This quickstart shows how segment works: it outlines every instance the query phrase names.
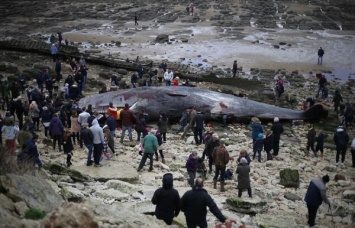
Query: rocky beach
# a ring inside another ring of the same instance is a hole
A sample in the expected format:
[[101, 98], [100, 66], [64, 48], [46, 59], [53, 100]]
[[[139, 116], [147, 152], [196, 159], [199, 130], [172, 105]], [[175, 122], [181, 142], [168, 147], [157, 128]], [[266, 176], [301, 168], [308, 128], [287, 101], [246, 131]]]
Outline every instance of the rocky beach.
[[[184, 71], [179, 72], [183, 81], [189, 78], [198, 87], [234, 94], [243, 93], [250, 99], [283, 107], [300, 110], [306, 98], [315, 96], [318, 84], [315, 73], [322, 72], [328, 77], [329, 100], [316, 100], [329, 108], [329, 117], [314, 123], [316, 132], [322, 130], [326, 134], [324, 157], [306, 156], [307, 121], [282, 122], [286, 131], [281, 135], [280, 154], [273, 161], [267, 161], [265, 152], [261, 164], [254, 160], [251, 165], [252, 200], [245, 195], [238, 201], [236, 175], [226, 183], [226, 191], [222, 192], [212, 187], [212, 175], [207, 175], [205, 186], [225, 216], [238, 222], [232, 227], [238, 227], [243, 223], [248, 227], [307, 227], [307, 208], [304, 199], [310, 179], [328, 174], [331, 179], [327, 186], [332, 208], [331, 212], [324, 203], [318, 211], [316, 227], [355, 227], [355, 170], [351, 165], [351, 154], [349, 145], [344, 167], [335, 165], [335, 147], [332, 139], [341, 118], [333, 110], [332, 98], [336, 88], [340, 89], [344, 100], [354, 104], [355, 64], [354, 58], [355, 50], [355, 3], [347, 0], [309, 1], [250, 0], [192, 1], [196, 8], [194, 16], [188, 15], [185, 9], [192, 2], [183, 0], [171, 1], [112, 1], [81, 0], [73, 2], [49, 1], [1, 1], [0, 6], [0, 40], [27, 40], [49, 43], [49, 38], [52, 33], [62, 32], [63, 36], [87, 58], [93, 57], [111, 60], [150, 61], [156, 66], [162, 61], [167, 61], [169, 67], [185, 65]], [[189, 188], [185, 163], [191, 151], [196, 151], [202, 156], [203, 146], [195, 145], [192, 131], [184, 141], [175, 132], [179, 125], [173, 124], [167, 135], [167, 141], [164, 145], [165, 164], [154, 160], [154, 170], [149, 173], [146, 165], [142, 172], [136, 171], [141, 158], [135, 142], [115, 140], [116, 156], [102, 162], [103, 167], [86, 166], [86, 151], [75, 144], [73, 167], [65, 168], [65, 155], [51, 149], [52, 140], [44, 136], [42, 126], [38, 148], [45, 165], [43, 169], [19, 174], [0, 173], [0, 211], [1, 227], [43, 227], [49, 224], [67, 228], [70, 223], [74, 227], [167, 227], [153, 216], [155, 206], [150, 202], [154, 192], [161, 185], [163, 173], [171, 172], [174, 177], [174, 186], [182, 196]], [[34, 75], [37, 69], [46, 67], [54, 74], [49, 50], [47, 55], [2, 49], [0, 53], [0, 78], [12, 81], [22, 72], [28, 80], [28, 84], [36, 86]], [[218, 122], [211, 122], [216, 133], [226, 141], [229, 153], [233, 156], [245, 149], [252, 154], [251, 132], [245, 123], [230, 123], [223, 129]], [[95, 95], [104, 84], [110, 87], [110, 77], [114, 74], [119, 76], [122, 85], [129, 85], [131, 71], [88, 62], [89, 82], [84, 91], [85, 96]], [[285, 83], [285, 92], [280, 99], [276, 99], [273, 91], [276, 77], [281, 76]], [[48, 214], [43, 220], [26, 220], [26, 212], [29, 208], [42, 210]], [[181, 213], [174, 220], [174, 227], [186, 227], [185, 216]], [[317, 51], [320, 46], [325, 50], [324, 65], [317, 65]], [[234, 60], [238, 60], [238, 78], [231, 78], [231, 68]], [[209, 212], [207, 218], [209, 227], [214, 227], [218, 220]], [[354, 129], [346, 129], [352, 141], [355, 135]], [[270, 130], [272, 122], [264, 122], [264, 129]], [[235, 170], [237, 165], [234, 160], [227, 166]], [[134, 14], [138, 14], [138, 26], [134, 25]], [[156, 127], [156, 122], [150, 122], [149, 126]]]

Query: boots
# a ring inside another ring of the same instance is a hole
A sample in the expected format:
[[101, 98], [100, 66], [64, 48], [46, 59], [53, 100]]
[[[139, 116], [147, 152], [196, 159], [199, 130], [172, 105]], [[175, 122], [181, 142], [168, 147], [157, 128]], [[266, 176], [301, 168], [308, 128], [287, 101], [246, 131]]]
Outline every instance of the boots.
[[120, 141], [120, 143], [123, 143], [123, 138], [121, 138]]
[[162, 158], [162, 163], [165, 164], [165, 160], [166, 159]]
[[217, 187], [217, 180], [213, 180], [213, 188], [216, 189]]
[[155, 158], [155, 161], [159, 161], [159, 157], [157, 155]]
[[225, 185], [224, 181], [221, 181], [220, 185], [221, 183], [221, 189], [220, 190], [221, 192], [225, 192], [224, 185], [225, 187]]

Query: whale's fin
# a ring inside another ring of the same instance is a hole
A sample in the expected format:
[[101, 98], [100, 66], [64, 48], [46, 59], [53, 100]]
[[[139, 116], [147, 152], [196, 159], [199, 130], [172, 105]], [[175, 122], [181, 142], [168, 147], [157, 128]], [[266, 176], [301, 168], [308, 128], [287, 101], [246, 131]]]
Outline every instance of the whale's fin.
[[322, 118], [324, 118], [328, 116], [328, 109], [325, 105], [321, 104], [315, 104], [315, 105], [308, 109], [303, 113], [303, 118], [305, 119], [314, 120], [318, 120]]

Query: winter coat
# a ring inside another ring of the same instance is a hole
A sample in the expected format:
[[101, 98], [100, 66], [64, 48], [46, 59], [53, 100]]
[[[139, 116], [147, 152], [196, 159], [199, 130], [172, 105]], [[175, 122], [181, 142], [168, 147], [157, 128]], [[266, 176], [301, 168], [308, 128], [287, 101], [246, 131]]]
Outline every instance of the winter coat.
[[117, 108], [113, 107], [112, 108], [110, 107], [109, 106], [108, 111], [113, 118], [116, 119], [117, 119]]
[[324, 135], [325, 134], [321, 133], [316, 137], [317, 147], [318, 148], [323, 148], [324, 142]]
[[71, 131], [72, 133], [76, 133], [80, 132], [81, 128], [81, 126], [78, 122], [78, 117], [71, 117], [73, 116], [70, 117], [71, 123]]
[[237, 171], [238, 175], [238, 189], [245, 189], [250, 188], [250, 175], [249, 177], [250, 170], [250, 166], [246, 164], [242, 164], [238, 165], [236, 173]]
[[254, 143], [253, 148], [254, 151], [262, 151], [263, 149], [263, 139], [261, 138], [257, 138]]
[[51, 122], [52, 118], [52, 113], [48, 110], [44, 110], [46, 111], [43, 111], [41, 116], [42, 122], [43, 123], [47, 123]]
[[273, 149], [274, 135], [272, 134], [268, 135], [267, 134], [266, 138], [264, 138], [263, 142], [264, 146], [264, 150], [268, 152], [269, 152]]
[[34, 139], [32, 139], [28, 141], [26, 145], [27, 151], [26, 149], [26, 153], [30, 156], [28, 157], [34, 158], [39, 157], [39, 153], [36, 145], [34, 141], [32, 140]]
[[30, 114], [30, 116], [33, 118], [39, 118], [40, 114], [40, 110], [37, 108], [30, 108], [30, 112], [29, 110]]
[[226, 218], [221, 212], [211, 197], [205, 189], [194, 186], [191, 190], [187, 191], [182, 197], [180, 201], [180, 209], [184, 212], [187, 222], [195, 224], [200, 224], [205, 221], [206, 221], [207, 209], [206, 207], [208, 207], [210, 211], [218, 218], [220, 222], [225, 222]]
[[117, 125], [117, 121], [113, 116], [109, 116], [106, 120], [107, 125], [110, 131], [111, 131], [115, 130]]
[[204, 114], [203, 114], [200, 112], [199, 112], [195, 115], [194, 122], [194, 126], [199, 129], [203, 129], [204, 125], [204, 121], [205, 119]]
[[334, 135], [333, 140], [336, 146], [342, 147], [346, 147], [349, 141], [349, 137], [347, 133], [345, 132], [343, 128], [338, 128], [336, 133]]
[[305, 197], [305, 203], [306, 201], [307, 205], [311, 205], [317, 207], [318, 207], [322, 204], [323, 200], [324, 202], [329, 204], [330, 202], [326, 195], [326, 188], [325, 184], [321, 178], [313, 178], [310, 183]]
[[215, 147], [219, 146], [219, 140], [215, 140], [215, 142], [212, 138], [207, 144], [206, 149], [206, 155], [209, 156], [207, 157], [212, 156], [213, 151]]
[[11, 140], [16, 138], [16, 135], [19, 131], [18, 127], [14, 126], [10, 126], [4, 125], [1, 130], [4, 135], [5, 140]]
[[146, 121], [144, 117], [138, 118], [140, 117], [136, 117], [136, 121], [135, 130], [139, 132], [147, 133], [147, 129], [146, 131], [147, 126]]
[[335, 94], [332, 101], [334, 102], [334, 106], [339, 106], [340, 102], [344, 102], [343, 101], [342, 97], [339, 91], [337, 90], [336, 89]]
[[214, 162], [215, 165], [218, 166], [224, 167], [228, 164], [229, 160], [229, 154], [225, 147], [221, 145], [214, 148], [212, 155]]
[[274, 137], [274, 141], [279, 141], [280, 139], [280, 137], [284, 130], [282, 124], [278, 122], [276, 122], [276, 124], [275, 122], [271, 128], [272, 133], [273, 132]]
[[168, 173], [163, 176], [162, 183], [163, 181], [163, 186], [155, 191], [151, 201], [155, 206], [156, 204], [155, 214], [158, 219], [167, 220], [172, 220], [174, 216], [177, 217], [180, 211], [180, 198], [179, 194], [177, 190], [173, 188], [173, 177], [171, 173]]
[[314, 128], [312, 128], [308, 130], [307, 137], [307, 145], [314, 145], [315, 141], [316, 132]]
[[122, 122], [122, 126], [131, 126], [133, 124], [134, 120], [134, 115], [132, 111], [128, 108], [124, 108], [120, 113], [120, 119]]
[[61, 121], [58, 117], [53, 117], [51, 121], [49, 126], [49, 130], [52, 135], [63, 135], [64, 131], [64, 127]]
[[63, 138], [63, 150], [65, 154], [72, 152], [74, 149], [72, 142], [72, 141], [71, 137], [69, 137], [66, 139]]
[[81, 130], [80, 137], [80, 145], [82, 148], [83, 144], [87, 146], [88, 145], [93, 145], [93, 134], [89, 128], [85, 128]]
[[72, 100], [75, 100], [80, 97], [78, 96], [80, 95], [78, 87], [74, 86], [73, 86], [69, 89], [70, 97]]
[[86, 123], [88, 123], [88, 119], [90, 116], [91, 115], [87, 112], [85, 111], [83, 112], [78, 115], [78, 119], [77, 120], [79, 124]]
[[95, 118], [92, 123], [92, 127], [91, 125], [90, 129], [93, 135], [93, 143], [96, 144], [104, 144], [104, 137], [103, 130], [100, 126], [97, 120]]
[[142, 144], [144, 149], [144, 153], [148, 153], [151, 154], [155, 152], [158, 148], [158, 142], [156, 137], [152, 134], [148, 134], [143, 138], [143, 142]]
[[190, 155], [186, 162], [186, 167], [188, 172], [196, 172], [197, 168], [198, 159], [196, 159], [198, 158], [194, 159], [191, 153]]
[[[250, 154], [246, 154], [246, 156], [244, 157], [247, 161], [247, 165], [250, 165], [251, 161], [251, 159], [249, 155]], [[240, 162], [242, 157], [240, 157], [242, 156], [238, 157], [237, 161], [239, 164], [240, 165], [242, 164]]]
[[253, 140], [257, 139], [259, 133], [263, 133], [263, 128], [261, 124], [259, 123], [254, 122], [250, 124], [249, 127], [251, 128], [252, 132], [252, 138]]
[[160, 118], [157, 125], [158, 125], [159, 132], [162, 133], [167, 133], [168, 128], [169, 124], [169, 119], [167, 117], [163, 117], [161, 118]]
[[184, 112], [183, 112], [182, 116], [179, 122], [181, 126], [186, 126], [188, 122], [188, 112], [186, 111]]

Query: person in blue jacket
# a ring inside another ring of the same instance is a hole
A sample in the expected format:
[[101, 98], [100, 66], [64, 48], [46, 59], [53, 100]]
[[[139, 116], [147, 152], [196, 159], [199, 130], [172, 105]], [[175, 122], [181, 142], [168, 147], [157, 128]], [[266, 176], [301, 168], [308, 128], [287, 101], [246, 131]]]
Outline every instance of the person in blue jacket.
[[305, 197], [305, 201], [307, 205], [308, 211], [308, 223], [311, 227], [316, 225], [315, 224], [315, 220], [317, 211], [319, 207], [322, 203], [323, 202], [327, 203], [330, 208], [330, 202], [326, 194], [326, 183], [328, 183], [330, 179], [328, 175], [326, 175], [321, 178], [313, 178], [310, 183]]

